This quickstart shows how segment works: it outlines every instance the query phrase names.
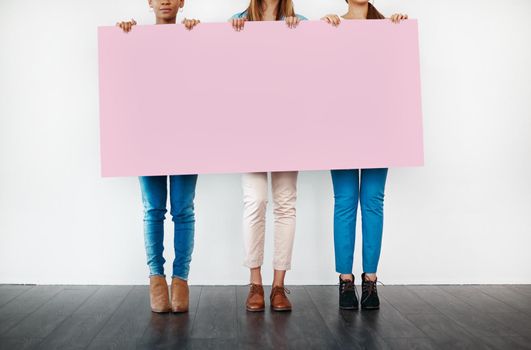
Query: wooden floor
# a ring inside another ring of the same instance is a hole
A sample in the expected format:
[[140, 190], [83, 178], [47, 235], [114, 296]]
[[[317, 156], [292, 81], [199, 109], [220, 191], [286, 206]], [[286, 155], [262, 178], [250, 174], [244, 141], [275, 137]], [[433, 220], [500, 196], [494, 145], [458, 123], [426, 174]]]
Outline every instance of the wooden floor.
[[35, 286], [1, 285], [0, 290], [0, 349], [167, 349], [219, 349], [433, 349], [531, 349], [531, 286], [378, 286], [382, 308], [378, 311], [339, 311], [337, 304], [337, 286], [292, 286], [290, 297], [295, 309], [290, 313], [274, 313], [268, 309], [263, 313], [249, 313], [243, 308], [248, 287], [191, 287], [191, 308], [188, 314], [154, 314], [149, 311], [148, 286]]

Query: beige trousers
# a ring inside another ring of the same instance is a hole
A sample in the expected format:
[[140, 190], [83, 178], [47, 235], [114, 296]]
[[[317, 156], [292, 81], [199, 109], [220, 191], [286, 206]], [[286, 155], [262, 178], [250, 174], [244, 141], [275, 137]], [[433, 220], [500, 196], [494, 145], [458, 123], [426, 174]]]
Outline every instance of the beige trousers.
[[[273, 269], [278, 270], [291, 270], [291, 261], [295, 231], [296, 213], [297, 180], [298, 172], [272, 172], [271, 177], [274, 208], [274, 250]], [[250, 268], [262, 267], [264, 254], [265, 226], [265, 218], [268, 200], [268, 173], [263, 173], [247, 173], [242, 175], [243, 198], [244, 204], [243, 225], [245, 252], [245, 258], [244, 265]]]

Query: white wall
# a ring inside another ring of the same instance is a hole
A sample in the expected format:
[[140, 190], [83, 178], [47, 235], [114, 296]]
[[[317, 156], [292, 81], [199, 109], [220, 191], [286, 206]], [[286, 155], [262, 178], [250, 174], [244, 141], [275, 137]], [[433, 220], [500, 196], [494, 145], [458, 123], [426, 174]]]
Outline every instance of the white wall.
[[[531, 283], [531, 31], [531, 1], [525, 0], [409, 0], [380, 0], [375, 3], [387, 15], [398, 9], [420, 19], [426, 167], [391, 169], [387, 189], [384, 243], [379, 275], [383, 283]], [[0, 0], [0, 283], [137, 284], [147, 283], [142, 231], [142, 209], [137, 178], [102, 179], [99, 175], [99, 140], [96, 27], [132, 17], [143, 24], [153, 23], [145, 0], [106, 0]], [[198, 185], [196, 246], [190, 279], [193, 284], [242, 284], [247, 282], [247, 271], [242, 267], [241, 198], [239, 175], [201, 176]], [[332, 190], [328, 172], [301, 173], [299, 183], [298, 224], [292, 272], [288, 273], [288, 283], [336, 283], [333, 261], [332, 230]], [[245, 6], [247, 0], [189, 0], [183, 15], [209, 21], [222, 21]], [[297, 11], [315, 20], [329, 12], [341, 12], [346, 8], [342, 0], [296, 0]], [[272, 231], [268, 229], [265, 282], [270, 281]], [[361, 258], [357, 249], [356, 274], [360, 274]], [[166, 235], [167, 247], [171, 247], [171, 234]], [[170, 220], [165, 228], [171, 233]], [[172, 254], [166, 251], [169, 262]]]

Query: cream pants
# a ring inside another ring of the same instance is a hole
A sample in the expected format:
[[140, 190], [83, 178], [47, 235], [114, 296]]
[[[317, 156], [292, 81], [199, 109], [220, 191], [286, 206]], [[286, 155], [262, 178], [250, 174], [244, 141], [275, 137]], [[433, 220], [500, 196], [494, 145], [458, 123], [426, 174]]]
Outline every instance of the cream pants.
[[[274, 250], [273, 269], [278, 270], [291, 270], [291, 261], [295, 231], [296, 213], [297, 180], [298, 172], [272, 172], [271, 177], [274, 208]], [[244, 265], [250, 268], [262, 267], [264, 254], [265, 226], [265, 218], [268, 200], [268, 173], [262, 173], [247, 173], [242, 175], [243, 198], [244, 204], [243, 225], [245, 252], [245, 258]]]

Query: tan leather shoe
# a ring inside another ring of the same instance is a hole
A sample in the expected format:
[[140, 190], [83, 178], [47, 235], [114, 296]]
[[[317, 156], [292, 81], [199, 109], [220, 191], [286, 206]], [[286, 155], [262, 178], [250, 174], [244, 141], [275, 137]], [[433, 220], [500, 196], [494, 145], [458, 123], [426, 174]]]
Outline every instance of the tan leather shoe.
[[277, 286], [273, 286], [270, 297], [271, 308], [275, 311], [292, 311], [292, 306], [289, 300], [286, 295], [286, 293], [291, 293], [286, 288]]
[[188, 312], [189, 308], [189, 289], [187, 281], [173, 276], [171, 287], [171, 308], [174, 313], [181, 313]]
[[264, 311], [265, 309], [264, 290], [262, 285], [255, 284], [251, 283], [249, 292], [246, 303], [246, 307], [247, 311], [255, 312]]
[[165, 313], [171, 311], [169, 300], [168, 286], [165, 277], [157, 275], [155, 276], [150, 276], [150, 298], [151, 310], [156, 313]]

